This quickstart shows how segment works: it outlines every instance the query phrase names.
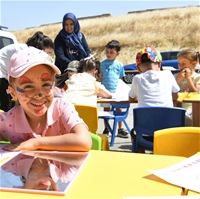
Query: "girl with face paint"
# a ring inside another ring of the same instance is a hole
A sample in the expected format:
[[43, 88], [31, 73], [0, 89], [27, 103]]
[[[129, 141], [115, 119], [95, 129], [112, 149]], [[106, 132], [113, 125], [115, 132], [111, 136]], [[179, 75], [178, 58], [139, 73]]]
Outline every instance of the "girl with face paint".
[[11, 144], [4, 147], [4, 150], [16, 151], [21, 150], [46, 150], [69, 151], [88, 151], [91, 146], [91, 138], [87, 127], [76, 111], [73, 105], [66, 99], [58, 98], [54, 98], [54, 93], [53, 89], [55, 80], [55, 74], [60, 74], [59, 69], [51, 62], [53, 62], [46, 52], [30, 47], [16, 53], [12, 56], [8, 70], [8, 80], [10, 85], [8, 90], [14, 100], [18, 102], [19, 106], [16, 106], [8, 111], [0, 114], [0, 140], [8, 140]]

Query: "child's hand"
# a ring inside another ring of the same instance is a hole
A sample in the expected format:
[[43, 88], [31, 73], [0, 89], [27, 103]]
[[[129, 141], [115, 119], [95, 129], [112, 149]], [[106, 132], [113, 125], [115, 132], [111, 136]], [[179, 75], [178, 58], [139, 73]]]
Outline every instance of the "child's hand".
[[17, 144], [9, 144], [2, 147], [3, 150], [8, 151], [19, 151], [15, 149], [21, 144], [19, 143], [15, 143]]
[[13, 151], [28, 150], [37, 150], [36, 143], [36, 138], [32, 138], [34, 139], [30, 139], [26, 141], [20, 143], [12, 144], [7, 145], [3, 147], [3, 150], [9, 151]]
[[177, 76], [176, 79], [178, 83], [178, 84], [184, 79], [185, 79], [186, 74], [185, 69], [184, 69], [180, 71]]
[[184, 69], [182, 70], [181, 70], [179, 74], [182, 78], [183, 80], [186, 76], [186, 70]]
[[192, 73], [190, 69], [188, 68], [183, 69], [185, 70], [185, 78], [187, 79], [191, 77], [191, 73]]
[[30, 139], [19, 144], [15, 149], [15, 151], [26, 150], [37, 150], [38, 149], [36, 144], [38, 139], [37, 138], [33, 138], [31, 139]]

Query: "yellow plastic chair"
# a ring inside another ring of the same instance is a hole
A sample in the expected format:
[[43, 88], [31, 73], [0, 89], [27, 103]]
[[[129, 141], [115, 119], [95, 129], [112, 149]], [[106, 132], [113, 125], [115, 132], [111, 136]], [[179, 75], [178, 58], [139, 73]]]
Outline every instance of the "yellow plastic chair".
[[78, 104], [74, 104], [76, 110], [79, 114], [79, 117], [81, 117], [87, 125], [89, 129], [89, 131], [95, 134], [96, 134], [101, 137], [102, 141], [102, 150], [104, 150], [108, 151], [109, 149], [109, 144], [107, 136], [103, 134], [99, 134], [97, 133], [98, 127], [98, 111], [97, 107], [85, 105]]
[[0, 109], [0, 113], [3, 112], [4, 112], [4, 111]]
[[154, 134], [154, 143], [153, 150], [154, 154], [171, 155], [176, 156], [180, 156], [189, 157], [195, 154], [200, 151], [200, 127], [176, 127], [172, 128], [169, 128], [155, 131]]

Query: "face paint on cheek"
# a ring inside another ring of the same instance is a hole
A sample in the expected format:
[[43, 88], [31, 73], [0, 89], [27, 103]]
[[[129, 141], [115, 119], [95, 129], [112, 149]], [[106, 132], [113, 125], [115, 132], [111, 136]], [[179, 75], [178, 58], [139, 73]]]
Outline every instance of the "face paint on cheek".
[[28, 102], [28, 99], [24, 99], [21, 101], [25, 102]]
[[[21, 98], [27, 98], [29, 97], [25, 94], [24, 96], [24, 93], [20, 93], [19, 96]], [[26, 100], [28, 99], [23, 99]]]

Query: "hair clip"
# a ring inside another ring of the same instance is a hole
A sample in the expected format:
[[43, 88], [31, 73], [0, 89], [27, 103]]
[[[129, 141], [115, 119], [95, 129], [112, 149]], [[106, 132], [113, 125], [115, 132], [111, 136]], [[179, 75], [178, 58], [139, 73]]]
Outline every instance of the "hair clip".
[[93, 54], [88, 57], [84, 58], [84, 61], [88, 60], [95, 56], [97, 54], [95, 53]]

